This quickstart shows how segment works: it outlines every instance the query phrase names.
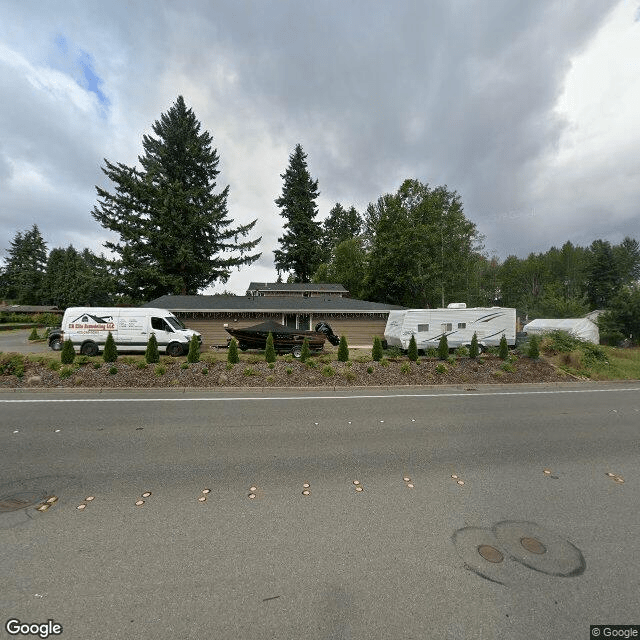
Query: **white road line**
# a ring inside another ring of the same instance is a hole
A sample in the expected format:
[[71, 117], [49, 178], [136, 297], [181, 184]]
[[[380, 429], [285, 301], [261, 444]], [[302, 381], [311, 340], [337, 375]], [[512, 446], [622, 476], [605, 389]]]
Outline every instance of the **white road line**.
[[74, 398], [52, 399], [0, 399], [0, 404], [26, 403], [71, 403], [94, 402], [145, 402], [149, 403], [160, 402], [229, 402], [262, 401], [290, 401], [313, 400], [381, 399], [400, 398], [431, 398], [500, 396], [523, 395], [543, 395], [620, 392], [639, 392], [640, 388], [623, 388], [621, 389], [592, 389], [521, 391], [489, 392], [478, 392], [406, 394], [368, 395], [341, 395], [327, 396], [323, 395], [311, 396], [255, 397], [229, 397], [159, 398]]

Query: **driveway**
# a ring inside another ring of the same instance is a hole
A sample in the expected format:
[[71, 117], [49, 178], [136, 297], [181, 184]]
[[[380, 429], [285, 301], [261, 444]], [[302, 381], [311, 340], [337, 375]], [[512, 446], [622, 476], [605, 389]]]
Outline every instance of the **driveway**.
[[[47, 342], [32, 342], [28, 341], [28, 337], [31, 333], [31, 329], [15, 329], [17, 330], [0, 331], [0, 352], [15, 352], [23, 354], [51, 352]], [[39, 333], [41, 333], [45, 330], [40, 330]]]

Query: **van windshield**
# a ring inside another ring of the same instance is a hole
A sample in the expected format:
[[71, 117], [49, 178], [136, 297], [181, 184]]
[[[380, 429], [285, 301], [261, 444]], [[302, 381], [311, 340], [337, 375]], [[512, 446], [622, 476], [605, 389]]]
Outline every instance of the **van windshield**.
[[166, 317], [165, 320], [172, 326], [176, 329], [181, 329], [183, 330], [187, 328], [185, 326], [178, 318], [174, 317]]

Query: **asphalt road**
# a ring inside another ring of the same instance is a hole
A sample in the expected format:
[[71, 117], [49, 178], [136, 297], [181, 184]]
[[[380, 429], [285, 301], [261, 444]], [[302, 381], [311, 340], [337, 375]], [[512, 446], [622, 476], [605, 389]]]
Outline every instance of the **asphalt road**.
[[[484, 387], [474, 391], [261, 393], [0, 393], [0, 523], [0, 615], [27, 623], [55, 622], [63, 626], [62, 638], [216, 638], [367, 639], [423, 638], [588, 639], [590, 624], [640, 624], [640, 383], [546, 387]], [[47, 511], [35, 510], [48, 497], [58, 498]]]

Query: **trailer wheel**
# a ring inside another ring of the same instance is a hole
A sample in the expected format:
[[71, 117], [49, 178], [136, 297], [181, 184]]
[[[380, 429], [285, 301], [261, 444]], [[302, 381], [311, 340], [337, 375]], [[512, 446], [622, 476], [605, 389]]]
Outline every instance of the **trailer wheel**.
[[248, 347], [246, 343], [240, 342], [238, 346], [238, 348], [242, 351], [247, 351], [248, 349]]
[[53, 339], [52, 339], [49, 344], [50, 348], [54, 351], [61, 351], [63, 347], [63, 342], [61, 337], [57, 337]]
[[95, 342], [91, 341], [86, 341], [88, 342], [83, 343], [80, 349], [80, 353], [87, 356], [92, 357], [97, 356], [99, 352], [98, 346]]
[[302, 347], [299, 345], [295, 345], [291, 350], [292, 355], [297, 359], [301, 358], [302, 351]]
[[180, 357], [183, 353], [183, 345], [176, 342], [171, 342], [167, 347], [166, 351], [169, 356], [174, 357]]

